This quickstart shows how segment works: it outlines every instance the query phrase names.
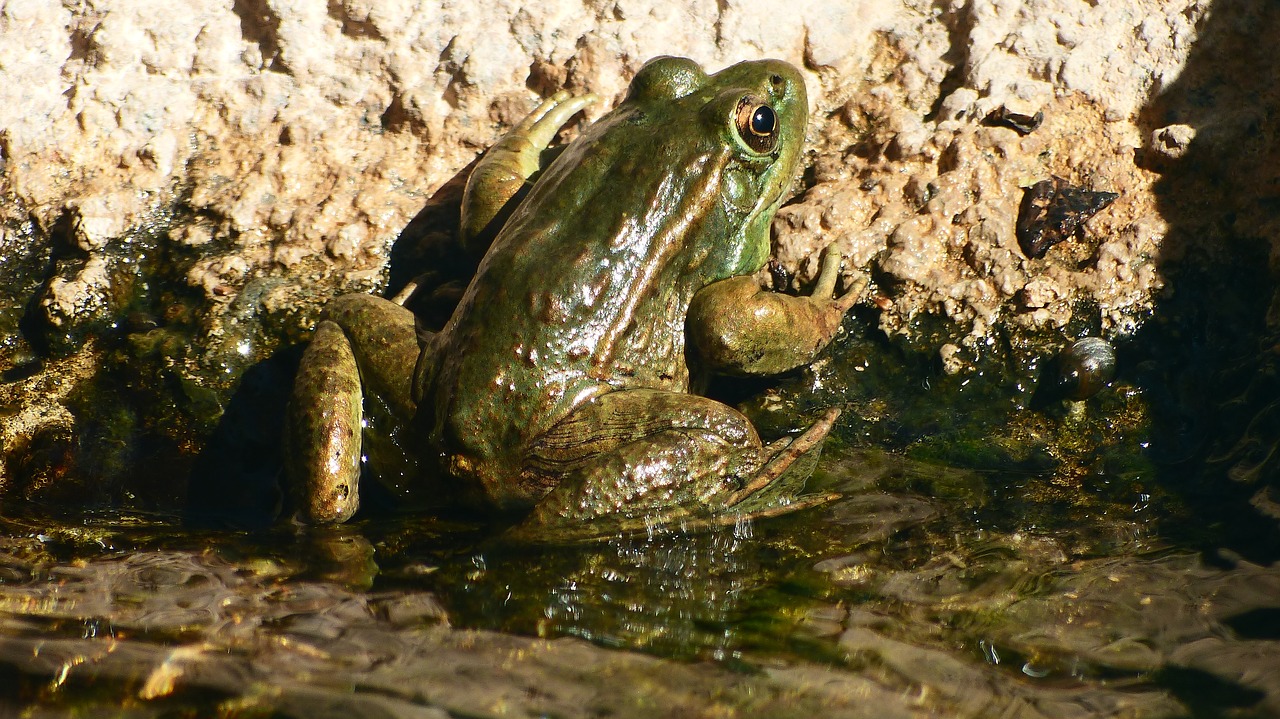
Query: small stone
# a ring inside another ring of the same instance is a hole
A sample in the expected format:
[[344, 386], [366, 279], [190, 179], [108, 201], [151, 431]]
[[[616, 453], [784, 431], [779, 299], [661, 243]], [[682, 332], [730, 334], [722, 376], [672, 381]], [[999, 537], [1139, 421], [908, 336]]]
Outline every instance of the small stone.
[[1185, 155], [1196, 135], [1196, 129], [1186, 124], [1173, 124], [1158, 129], [1152, 132], [1150, 146], [1151, 151], [1160, 157], [1167, 160], [1177, 160]]
[[946, 343], [940, 348], [939, 353], [941, 358], [943, 371], [949, 375], [954, 375], [959, 373], [968, 365], [961, 355], [962, 347], [952, 343]]

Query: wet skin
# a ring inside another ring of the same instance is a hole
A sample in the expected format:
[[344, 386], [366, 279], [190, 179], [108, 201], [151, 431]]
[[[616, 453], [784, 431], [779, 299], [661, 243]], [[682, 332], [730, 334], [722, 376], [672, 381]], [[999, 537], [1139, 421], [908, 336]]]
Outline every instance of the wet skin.
[[365, 295], [345, 295], [330, 306], [302, 360], [291, 403], [287, 468], [305, 520], [343, 522], [356, 512], [363, 454], [368, 473], [408, 502], [427, 505], [460, 500], [526, 516], [516, 530], [521, 536], [571, 538], [680, 522], [732, 521], [735, 516], [772, 514], [805, 505], [805, 500], [765, 499], [771, 489], [810, 471], [812, 462], [838, 411], [829, 409], [807, 432], [764, 446], [746, 416], [724, 404], [690, 392], [707, 373], [774, 374], [806, 364], [832, 339], [854, 293], [835, 297], [840, 257], [828, 252], [811, 296], [796, 297], [763, 290], [755, 276], [768, 260], [770, 221], [797, 172], [808, 115], [804, 80], [794, 67], [779, 61], [744, 62], [709, 76], [688, 59], [658, 58], [638, 72], [623, 103], [591, 125], [544, 168], [538, 162], [560, 126], [596, 99], [558, 94], [545, 102], [487, 153], [469, 178], [463, 202], [462, 241], [472, 243], [524, 185], [532, 187], [501, 226], [450, 320], [438, 333], [415, 332], [413, 314], [394, 302]]

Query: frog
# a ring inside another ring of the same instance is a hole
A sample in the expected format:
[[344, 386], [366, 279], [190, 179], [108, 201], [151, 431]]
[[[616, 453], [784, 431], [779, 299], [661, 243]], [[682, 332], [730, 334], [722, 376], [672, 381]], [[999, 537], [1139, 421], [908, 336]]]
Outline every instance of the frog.
[[286, 474], [296, 493], [299, 520], [320, 524], [346, 522], [360, 507], [360, 481], [377, 481], [402, 506], [462, 505], [513, 518], [514, 537], [567, 539], [769, 516], [827, 501], [829, 495], [770, 492], [783, 484], [801, 489], [841, 410], [829, 407], [800, 432], [766, 443], [743, 412], [702, 394], [711, 375], [778, 375], [809, 364], [831, 343], [860, 288], [839, 289], [842, 257], [827, 249], [808, 295], [774, 291], [762, 280], [772, 249], [771, 224], [800, 169], [809, 113], [805, 79], [796, 67], [782, 60], [747, 60], [710, 74], [692, 59], [664, 56], [649, 61], [634, 75], [623, 100], [558, 149], [550, 146], [569, 121], [599, 100], [594, 96], [556, 92], [503, 136], [475, 164], [463, 192], [459, 242], [483, 257], [448, 321], [436, 330], [419, 327], [402, 294], [392, 301], [357, 292], [331, 300], [301, 359], [288, 410]]

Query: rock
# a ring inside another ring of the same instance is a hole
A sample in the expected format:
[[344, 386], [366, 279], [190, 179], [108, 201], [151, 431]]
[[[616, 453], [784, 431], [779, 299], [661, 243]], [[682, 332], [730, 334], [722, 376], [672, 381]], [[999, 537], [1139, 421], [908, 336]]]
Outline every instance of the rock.
[[1166, 160], [1176, 160], [1184, 156], [1196, 133], [1195, 128], [1185, 124], [1173, 124], [1153, 131], [1149, 145], [1153, 153]]
[[[777, 215], [777, 259], [801, 284], [815, 273], [815, 250], [834, 241], [851, 276], [871, 277], [879, 326], [888, 335], [914, 341], [919, 316], [939, 315], [951, 328], [927, 349], [945, 348], [948, 371], [963, 371], [959, 356], [982, 356], [996, 332], [1018, 336], [1060, 331], [1082, 298], [1098, 309], [1102, 334], [1131, 333], [1141, 326], [1166, 278], [1154, 263], [1166, 232], [1152, 188], [1159, 175], [1133, 161], [1152, 136], [1141, 115], [1150, 96], [1175, 82], [1192, 49], [1208, 0], [1129, 0], [1093, 5], [1064, 0], [988, 4], [802, 0], [781, 13], [766, 5], [733, 1], [694, 7], [678, 3], [528, 6], [509, 0], [480, 7], [347, 2], [295, 9], [257, 0], [198, 4], [178, 13], [151, 0], [68, 6], [18, 0], [0, 10], [0, 67], [10, 81], [0, 88], [0, 223], [8, 238], [30, 233], [31, 246], [13, 261], [38, 272], [4, 288], [6, 305], [40, 310], [7, 316], [0, 369], [30, 354], [70, 355], [88, 337], [129, 335], [125, 315], [140, 312], [157, 319], [173, 351], [117, 361], [147, 376], [137, 403], [172, 406], [174, 442], [195, 448], [203, 441], [182, 426], [212, 427], [245, 368], [306, 336], [327, 299], [345, 292], [390, 290], [393, 245], [427, 202], [541, 95], [563, 86], [617, 100], [642, 62], [659, 54], [689, 55], [712, 70], [745, 58], [773, 56], [804, 66], [810, 83], [812, 160], [794, 200]], [[1117, 191], [1121, 198], [1091, 221], [1084, 241], [1060, 244], [1039, 261], [1022, 257], [1012, 234], [1022, 187], [1055, 175]], [[1045, 119], [1032, 130], [982, 124], [998, 108]], [[1202, 142], [1179, 121], [1157, 136], [1161, 143]]]
[[[975, 587], [955, 604], [892, 603], [880, 609], [826, 605], [807, 616], [830, 636], [806, 644], [824, 651], [821, 661], [748, 648], [727, 661], [667, 659], [569, 637], [546, 639], [480, 629], [455, 629], [440, 621], [436, 599], [422, 592], [391, 601], [299, 573], [307, 563], [242, 555], [238, 564], [221, 557], [225, 539], [213, 539], [214, 550], [142, 549], [58, 562], [69, 545], [120, 540], [110, 532], [81, 529], [39, 538], [53, 549], [24, 548], [48, 579], [0, 585], [0, 600], [26, 611], [0, 613], [0, 663], [19, 703], [37, 691], [94, 682], [94, 694], [77, 698], [78, 706], [116, 712], [121, 702], [156, 701], [207, 715], [215, 701], [272, 715], [294, 717], [336, 715], [423, 717], [511, 715], [516, 716], [675, 716], [974, 717], [1177, 716], [1187, 713], [1168, 688], [1155, 682], [1105, 682], [1066, 666], [1049, 681], [1027, 681], [1031, 661], [1019, 672], [951, 640], [955, 625], [981, 625], [1004, 652], [1027, 626], [1019, 621], [992, 622], [994, 599], [986, 587]], [[1265, 708], [1275, 707], [1276, 677], [1264, 661], [1276, 642], [1224, 642], [1194, 620], [1200, 587], [1147, 611], [1105, 612], [1117, 604], [1108, 594], [1121, 592], [1120, 609], [1130, 609], [1130, 587], [1099, 570], [1078, 611], [1050, 574], [1042, 580], [1052, 597], [1026, 599], [1033, 612], [1017, 611], [1018, 619], [1046, 611], [1066, 619], [1053, 626], [1061, 636], [1043, 637], [1092, 649], [1096, 640], [1112, 643], [1110, 621], [1118, 615], [1125, 629], [1149, 629], [1160, 643], [1175, 642], [1171, 661], [1243, 679], [1268, 691]], [[1175, 582], [1187, 574], [1175, 575], [1141, 560], [1122, 568], [1132, 575]], [[1010, 597], [1029, 580], [1026, 571], [1010, 571], [996, 579]], [[902, 606], [931, 612], [931, 621], [897, 614]], [[52, 631], [63, 623], [76, 625], [76, 633]], [[909, 634], [921, 626], [931, 628], [930, 635]], [[20, 563], [2, 554], [6, 567]], [[1198, 576], [1213, 575], [1191, 564]], [[1128, 676], [1103, 663], [1112, 675]]]
[[0, 446], [5, 452], [5, 462], [0, 465], [0, 496], [68, 500], [82, 488], [87, 479], [69, 476], [76, 433], [75, 417], [67, 407], [69, 396], [76, 387], [91, 380], [101, 360], [101, 353], [95, 346], [89, 346], [67, 358], [38, 364], [34, 361], [22, 367], [29, 376], [9, 380], [0, 386], [0, 405], [12, 409], [0, 418]]
[[[1111, 178], [1110, 147], [1085, 142], [1082, 155], [1052, 144], [1092, 132], [1133, 135], [1132, 118], [1150, 86], [1174, 74], [1185, 57], [1199, 3], [1179, 3], [1154, 13], [1139, 0], [1094, 9], [1048, 0], [1026, 7], [957, 7], [939, 15], [876, 2], [804, 3], [782, 16], [749, 2], [699, 10], [659, 5], [642, 11], [622, 2], [594, 17], [557, 4], [534, 11], [510, 2], [484, 10], [414, 12], [400, 3], [372, 9], [358, 3], [339, 3], [325, 12], [210, 4], [171, 19], [148, 2], [120, 0], [101, 9], [73, 11], [30, 2], [8, 5], [0, 22], [10, 75], [23, 78], [0, 109], [8, 176], [15, 194], [46, 224], [70, 212], [77, 246], [92, 254], [147, 222], [153, 212], [180, 206], [212, 221], [212, 236], [230, 245], [243, 269], [226, 287], [234, 291], [254, 276], [286, 271], [318, 287], [313, 304], [353, 286], [343, 278], [360, 271], [385, 272], [387, 249], [423, 201], [534, 99], [525, 87], [531, 66], [580, 88], [616, 98], [640, 63], [657, 53], [687, 54], [711, 66], [766, 54], [811, 66], [817, 117], [847, 102], [853, 122], [877, 118], [888, 127], [893, 159], [845, 161], [858, 188], [848, 193], [811, 189], [816, 202], [866, 192], [860, 187], [881, 178], [890, 183], [862, 211], [828, 211], [825, 233], [844, 237], [870, 229], [883, 239], [898, 233], [881, 262], [895, 276], [923, 286], [900, 300], [897, 315], [935, 304], [939, 285], [966, 280], [955, 256], [965, 229], [986, 218], [1004, 219], [1014, 182], [1072, 166]], [[1004, 103], [1044, 106], [1050, 119], [1037, 143], [972, 122]], [[850, 137], [850, 128], [828, 122], [814, 128], [827, 147]], [[985, 302], [962, 290], [952, 319], [964, 320]], [[904, 58], [874, 91], [861, 79], [895, 58]], [[1144, 177], [1119, 178], [1133, 204], [1141, 205]], [[962, 69], [958, 89], [942, 93], [944, 77], [954, 67]], [[901, 216], [891, 227], [867, 228], [866, 216]], [[794, 263], [816, 243], [804, 240], [788, 253]], [[945, 58], [955, 47], [968, 56], [960, 67]], [[1047, 166], [1035, 159], [1048, 150], [1056, 155]], [[920, 209], [933, 221], [905, 220]], [[940, 102], [946, 114], [920, 112]], [[929, 199], [909, 187], [934, 187]], [[976, 206], [953, 230], [952, 218]], [[1012, 48], [991, 40], [1021, 38]]]

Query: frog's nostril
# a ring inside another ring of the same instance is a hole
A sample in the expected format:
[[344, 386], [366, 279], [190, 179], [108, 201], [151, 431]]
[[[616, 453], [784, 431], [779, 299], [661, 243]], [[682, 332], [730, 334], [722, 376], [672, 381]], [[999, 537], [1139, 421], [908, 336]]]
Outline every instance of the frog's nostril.
[[771, 83], [775, 86], [779, 86], [783, 84], [783, 78], [779, 75], [775, 74], [770, 77]]

